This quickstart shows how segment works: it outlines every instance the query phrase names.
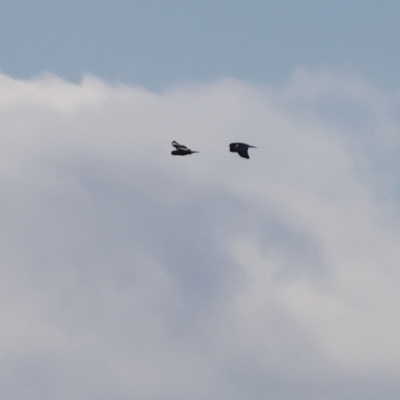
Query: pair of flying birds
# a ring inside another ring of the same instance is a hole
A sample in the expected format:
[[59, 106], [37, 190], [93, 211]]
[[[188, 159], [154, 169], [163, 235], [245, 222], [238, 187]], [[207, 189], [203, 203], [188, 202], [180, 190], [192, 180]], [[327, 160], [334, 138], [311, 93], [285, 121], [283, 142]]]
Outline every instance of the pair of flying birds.
[[[235, 142], [237, 143], [232, 143], [229, 145], [230, 149], [230, 152], [237, 152], [240, 156], [244, 158], [249, 159], [248, 150], [250, 148], [255, 148], [257, 147], [253, 146], [243, 143]], [[193, 151], [189, 149], [185, 146], [180, 144], [175, 141], [172, 141], [172, 146], [174, 146], [176, 150], [174, 150], [170, 153], [173, 155], [181, 155], [179, 156], [189, 155], [195, 153], [200, 153], [197, 151]]]

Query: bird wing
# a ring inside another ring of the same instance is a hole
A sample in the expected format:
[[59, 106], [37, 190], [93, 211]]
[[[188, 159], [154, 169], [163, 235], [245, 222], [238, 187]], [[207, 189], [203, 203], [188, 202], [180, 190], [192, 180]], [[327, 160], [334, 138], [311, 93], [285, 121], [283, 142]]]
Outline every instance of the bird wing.
[[239, 146], [241, 145], [237, 146], [237, 151], [240, 156], [244, 158], [249, 159], [248, 150], [248, 146]]
[[187, 150], [189, 149], [185, 146], [180, 144], [175, 141], [173, 141], [172, 144], [176, 149], [181, 150]]

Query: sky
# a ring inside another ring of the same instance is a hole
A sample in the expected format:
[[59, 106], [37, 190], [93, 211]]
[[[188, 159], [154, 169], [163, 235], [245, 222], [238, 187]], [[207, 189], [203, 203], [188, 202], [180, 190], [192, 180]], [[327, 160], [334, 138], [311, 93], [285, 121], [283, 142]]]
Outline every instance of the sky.
[[17, 78], [32, 78], [48, 70], [70, 81], [80, 82], [83, 73], [90, 73], [110, 81], [141, 85], [151, 90], [161, 90], [183, 81], [211, 82], [227, 76], [268, 85], [282, 85], [291, 75], [295, 67], [301, 66], [314, 70], [325, 69], [356, 74], [387, 88], [400, 85], [397, 71], [400, 59], [398, 44], [400, 12], [397, 2], [393, 0], [338, 0], [332, 1], [310, 0], [251, 0], [247, 1], [229, 0], [102, 0], [22, 0], [18, 1], [2, 0], [0, 8], [0, 65], [3, 72]]
[[[400, 200], [398, 39], [400, 6], [393, 1], [138, 1], [39, 1], [0, 2], [0, 138], [0, 391], [6, 400], [173, 400], [177, 399], [276, 400], [398, 400], [400, 393], [400, 317]], [[254, 145], [248, 161], [229, 151], [229, 143], [239, 141]], [[171, 157], [172, 139], [200, 152], [186, 157]]]

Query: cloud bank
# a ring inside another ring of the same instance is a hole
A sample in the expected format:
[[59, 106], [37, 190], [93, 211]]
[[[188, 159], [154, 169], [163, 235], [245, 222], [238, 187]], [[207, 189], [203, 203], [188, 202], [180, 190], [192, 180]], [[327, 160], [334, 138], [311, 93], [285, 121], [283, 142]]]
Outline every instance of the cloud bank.
[[[361, 80], [322, 72], [315, 74], [299, 69], [285, 86], [277, 89], [259, 88], [232, 79], [209, 84], [178, 86], [162, 93], [153, 93], [138, 87], [112, 85], [88, 76], [78, 86], [49, 75], [25, 82], [0, 75], [1, 152], [0, 163], [0, 262], [0, 390], [7, 399], [85, 400], [90, 399], [264, 399], [397, 399], [400, 393], [398, 378], [400, 370], [400, 293], [400, 254], [398, 182], [398, 122], [394, 116], [398, 101]], [[228, 151], [229, 142], [242, 141], [256, 146], [247, 161]], [[170, 156], [172, 139], [201, 152], [184, 158]]]

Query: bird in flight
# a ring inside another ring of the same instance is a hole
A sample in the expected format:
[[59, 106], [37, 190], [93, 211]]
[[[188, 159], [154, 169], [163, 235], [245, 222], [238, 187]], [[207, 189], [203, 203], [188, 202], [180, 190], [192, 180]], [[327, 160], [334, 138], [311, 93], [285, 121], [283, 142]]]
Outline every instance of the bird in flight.
[[189, 149], [185, 146], [180, 144], [175, 141], [172, 141], [172, 146], [174, 146], [176, 150], [174, 150], [170, 153], [173, 155], [181, 155], [179, 156], [189, 155], [193, 153], [200, 153], [197, 151], [193, 151]]
[[242, 157], [248, 159], [250, 158], [248, 154], [248, 149], [251, 148], [257, 148], [257, 147], [246, 144], [237, 142], [238, 143], [232, 143], [229, 145], [230, 149], [230, 152], [236, 152]]

